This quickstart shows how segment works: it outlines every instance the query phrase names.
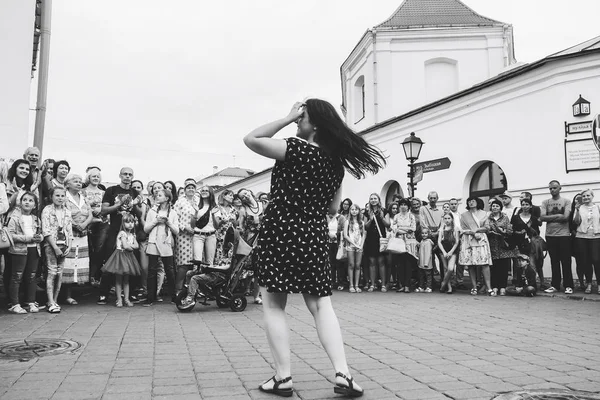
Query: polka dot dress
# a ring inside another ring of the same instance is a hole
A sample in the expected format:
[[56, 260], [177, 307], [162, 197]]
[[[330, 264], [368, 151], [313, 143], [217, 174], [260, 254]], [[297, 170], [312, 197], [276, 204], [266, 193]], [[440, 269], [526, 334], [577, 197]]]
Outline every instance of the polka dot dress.
[[264, 217], [255, 253], [259, 272], [258, 277], [260, 285], [266, 287], [268, 292], [299, 293], [321, 296], [331, 296], [331, 282], [328, 252], [328, 231], [326, 213], [335, 193], [341, 184], [344, 174], [343, 166], [336, 162], [318, 147], [298, 138], [288, 138], [285, 161], [277, 161], [272, 171], [271, 190], [272, 199]]

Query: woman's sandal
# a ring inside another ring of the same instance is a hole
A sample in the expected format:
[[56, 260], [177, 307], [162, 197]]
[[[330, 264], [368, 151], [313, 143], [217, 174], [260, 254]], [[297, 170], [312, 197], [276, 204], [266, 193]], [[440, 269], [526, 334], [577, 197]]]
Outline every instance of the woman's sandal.
[[353, 378], [347, 376], [341, 372], [337, 372], [335, 377], [340, 377], [344, 379], [348, 382], [348, 385], [343, 385], [336, 383], [336, 386], [334, 388], [334, 392], [337, 394], [341, 394], [352, 398], [356, 397], [360, 397], [364, 394], [364, 390], [358, 390], [354, 389]]
[[[276, 376], [274, 376], [262, 384], [258, 387], [260, 391], [267, 393], [274, 394], [283, 397], [291, 397], [293, 394], [293, 388], [278, 389], [280, 385], [287, 382], [293, 378], [290, 376], [280, 380], [276, 380]], [[273, 382], [273, 387], [270, 389], [266, 389], [262, 386], [272, 380]]]
[[473, 288], [475, 289], [471, 289], [470, 294], [476, 296], [478, 293], [477, 289]]
[[60, 313], [61, 311], [60, 307], [56, 304], [50, 304], [47, 309], [48, 312], [51, 313], [55, 314], [56, 313]]
[[70, 305], [78, 305], [78, 302], [73, 298], [70, 297], [66, 299], [65, 302]]

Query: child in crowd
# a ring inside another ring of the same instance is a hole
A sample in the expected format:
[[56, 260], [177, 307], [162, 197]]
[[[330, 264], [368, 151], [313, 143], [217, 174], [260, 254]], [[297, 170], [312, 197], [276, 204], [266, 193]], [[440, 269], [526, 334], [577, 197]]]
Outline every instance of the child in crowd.
[[122, 307], [123, 305], [121, 294], [123, 291], [124, 302], [126, 306], [133, 307], [133, 303], [129, 300], [129, 276], [137, 276], [141, 275], [141, 268], [137, 260], [134, 255], [134, 250], [139, 248], [134, 229], [136, 221], [133, 215], [127, 213], [123, 215], [120, 231], [117, 237], [117, 245], [116, 249], [104, 265], [103, 270], [110, 273], [115, 274], [115, 287], [117, 296], [116, 307]]
[[356, 204], [352, 204], [349, 211], [349, 216], [345, 223], [343, 234], [344, 242], [346, 243], [346, 247], [348, 260], [348, 269], [349, 291], [351, 293], [361, 293], [359, 286], [361, 261], [363, 253], [363, 247], [366, 235], [363, 219], [360, 214], [361, 210]]
[[[38, 199], [31, 191], [25, 191], [20, 198], [19, 205], [12, 214], [8, 223], [8, 231], [12, 239], [12, 244], [9, 249], [12, 265], [12, 273], [9, 291], [11, 306], [8, 312], [19, 314], [26, 314], [27, 310], [32, 313], [40, 311], [35, 303], [36, 287], [36, 272], [39, 258], [40, 244], [44, 238], [40, 232], [40, 223], [36, 215], [32, 213], [38, 206]], [[22, 280], [26, 286], [25, 295], [27, 304], [26, 309], [22, 308], [19, 301], [19, 291]]]
[[62, 271], [64, 267], [65, 258], [69, 253], [71, 249], [71, 241], [73, 236], [72, 229], [72, 222], [71, 213], [65, 205], [66, 199], [66, 190], [61, 187], [57, 186], [50, 189], [49, 193], [52, 204], [45, 207], [42, 212], [42, 232], [45, 239], [44, 250], [46, 258], [48, 274], [46, 283], [47, 287], [46, 289], [48, 298], [47, 309], [49, 313], [60, 313], [61, 309], [57, 302], [58, 295], [62, 284]]
[[442, 256], [441, 259], [443, 266], [443, 270], [446, 272], [440, 287], [440, 292], [443, 292], [444, 287], [447, 285], [447, 294], [453, 294], [452, 286], [450, 282], [456, 268], [457, 252], [459, 241], [459, 233], [454, 221], [454, 215], [450, 212], [443, 215], [441, 233], [438, 237], [438, 244], [439, 250]]
[[519, 296], [534, 297], [537, 291], [536, 277], [536, 269], [530, 264], [530, 260], [528, 256], [520, 253], [517, 258], [518, 263], [517, 272], [517, 280], [516, 287], [507, 288], [507, 295]]

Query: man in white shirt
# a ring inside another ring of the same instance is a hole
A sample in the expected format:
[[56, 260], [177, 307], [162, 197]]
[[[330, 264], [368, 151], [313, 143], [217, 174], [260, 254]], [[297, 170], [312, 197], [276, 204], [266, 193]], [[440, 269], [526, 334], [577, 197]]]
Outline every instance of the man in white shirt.
[[[425, 271], [435, 269], [435, 262], [433, 257], [434, 253], [434, 249], [437, 244], [439, 229], [442, 220], [443, 210], [437, 207], [438, 196], [437, 192], [433, 191], [428, 194], [428, 205], [421, 207], [419, 212], [422, 235], [422, 239], [419, 251], [419, 258], [420, 268]], [[431, 291], [431, 284], [430, 279], [432, 278], [429, 272], [426, 275], [426, 291]], [[444, 274], [442, 263], [438, 262], [440, 275], [443, 278]], [[436, 253], [439, 259], [440, 255]]]
[[[452, 286], [458, 289], [467, 289], [463, 283], [464, 275], [464, 266], [457, 263], [456, 266], [455, 274], [452, 280]], [[460, 217], [460, 212], [458, 211], [459, 201], [455, 198], [451, 198], [449, 201], [450, 210], [454, 218], [454, 222], [455, 226], [459, 232], [461, 232]], [[458, 248], [460, 250], [460, 243]]]
[[509, 221], [510, 221], [515, 211], [515, 207], [512, 204], [512, 194], [511, 196], [507, 191], [497, 197], [502, 201], [503, 205], [502, 212], [508, 217]]

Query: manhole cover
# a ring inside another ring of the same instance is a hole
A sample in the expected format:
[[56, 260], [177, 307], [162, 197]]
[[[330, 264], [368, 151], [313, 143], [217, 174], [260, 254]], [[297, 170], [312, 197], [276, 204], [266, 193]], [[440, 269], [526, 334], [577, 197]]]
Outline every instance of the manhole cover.
[[30, 359], [40, 357], [56, 355], [71, 352], [73, 352], [81, 347], [81, 344], [75, 341], [59, 339], [29, 339], [21, 341], [16, 341], [0, 343], [0, 358], [11, 359]]
[[600, 400], [600, 394], [589, 392], [564, 390], [554, 389], [556, 390], [549, 389], [545, 390], [538, 390], [520, 391], [502, 394], [493, 398], [493, 400]]

